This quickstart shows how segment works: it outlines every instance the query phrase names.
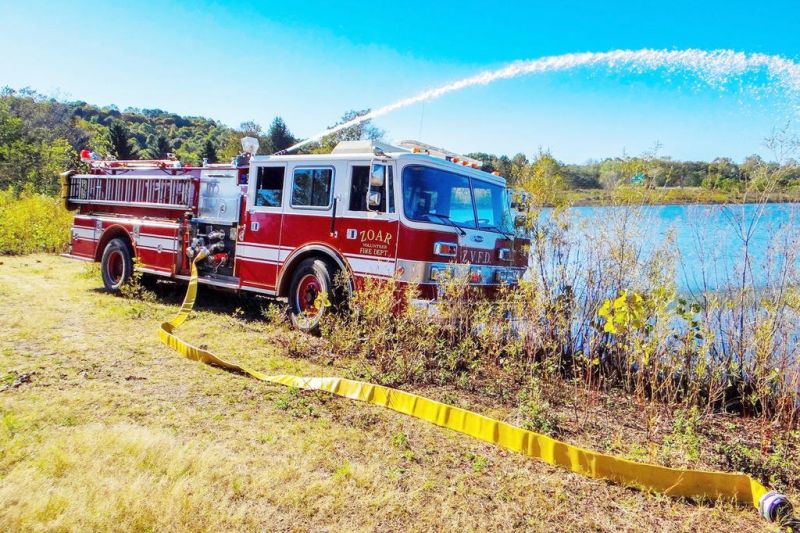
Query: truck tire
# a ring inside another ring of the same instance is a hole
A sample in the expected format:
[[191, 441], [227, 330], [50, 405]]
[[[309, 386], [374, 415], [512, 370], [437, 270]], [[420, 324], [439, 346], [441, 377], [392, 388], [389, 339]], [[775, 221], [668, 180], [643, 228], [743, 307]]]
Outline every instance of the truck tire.
[[101, 272], [103, 283], [106, 289], [113, 292], [119, 292], [122, 286], [130, 280], [133, 272], [133, 262], [130, 249], [125, 241], [116, 237], [110, 241], [106, 246], [101, 259]]
[[[302, 261], [293, 272], [288, 294], [291, 321], [294, 327], [301, 331], [309, 333], [318, 333], [321, 320], [324, 315], [332, 311], [335, 297], [334, 282], [337, 269], [322, 259], [312, 257]], [[319, 298], [319, 294], [324, 294], [325, 298]]]

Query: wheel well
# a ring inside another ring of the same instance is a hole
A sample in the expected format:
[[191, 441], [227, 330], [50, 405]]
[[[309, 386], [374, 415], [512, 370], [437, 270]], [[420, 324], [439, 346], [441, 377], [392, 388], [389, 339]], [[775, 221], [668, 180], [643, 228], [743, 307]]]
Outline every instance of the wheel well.
[[299, 264], [306, 259], [311, 258], [319, 258], [331, 264], [341, 270], [349, 270], [342, 259], [332, 253], [322, 250], [324, 249], [314, 249], [305, 251], [292, 258], [290, 262], [284, 266], [279, 276], [278, 296], [284, 297], [288, 295], [289, 289], [291, 283], [292, 273]]
[[95, 253], [95, 260], [100, 261], [103, 253], [108, 243], [114, 238], [118, 238], [124, 241], [127, 245], [132, 257], [134, 257], [134, 251], [131, 238], [127, 231], [122, 226], [111, 226], [103, 233], [98, 243]]

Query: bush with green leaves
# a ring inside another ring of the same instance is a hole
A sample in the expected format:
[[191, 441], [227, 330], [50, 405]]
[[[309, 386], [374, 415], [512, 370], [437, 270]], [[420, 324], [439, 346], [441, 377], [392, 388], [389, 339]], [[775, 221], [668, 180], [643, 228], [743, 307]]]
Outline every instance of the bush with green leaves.
[[17, 255], [43, 252], [54, 253], [63, 252], [68, 244], [72, 215], [58, 198], [25, 190], [18, 194], [9, 189], [0, 191], [0, 255]]

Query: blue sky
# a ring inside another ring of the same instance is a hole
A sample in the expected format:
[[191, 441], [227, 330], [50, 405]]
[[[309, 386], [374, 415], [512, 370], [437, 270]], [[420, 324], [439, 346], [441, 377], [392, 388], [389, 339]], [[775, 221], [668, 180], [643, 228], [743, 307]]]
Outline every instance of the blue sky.
[[[331, 124], [347, 109], [377, 107], [423, 90], [519, 59], [574, 52], [648, 48], [723, 48], [780, 55], [800, 62], [800, 2], [685, 1], [567, 2], [437, 2], [433, 3], [325, 2], [172, 2], [143, 0], [135, 3], [0, 1], [0, 86], [31, 87], [47, 94], [99, 104], [153, 108], [215, 118], [234, 126], [248, 119], [267, 125], [276, 114], [283, 117], [296, 136], [308, 136]], [[583, 69], [564, 73], [529, 76], [466, 90], [377, 119], [377, 125], [387, 131], [387, 139], [416, 138], [461, 152], [534, 153], [541, 147], [567, 162], [644, 152], [660, 141], [662, 154], [685, 159], [729, 156], [739, 160], [752, 152], [770, 156], [762, 143], [772, 130], [798, 118], [787, 95], [760, 87], [742, 89], [736, 84], [712, 89], [689, 77], [625, 73]]]

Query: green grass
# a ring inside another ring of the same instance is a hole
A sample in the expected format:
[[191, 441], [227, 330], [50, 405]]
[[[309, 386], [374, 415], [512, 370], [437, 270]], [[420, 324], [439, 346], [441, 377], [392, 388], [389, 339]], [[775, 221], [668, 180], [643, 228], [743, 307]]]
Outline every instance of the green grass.
[[[0, 529], [5, 531], [50, 530], [382, 530], [761, 531], [766, 526], [753, 509], [718, 503], [691, 503], [586, 479], [381, 408], [333, 397], [270, 385], [184, 359], [158, 342], [158, 323], [176, 313], [183, 289], [158, 283], [154, 298], [132, 299], [105, 294], [94, 268], [56, 256], [5, 257], [0, 272], [0, 409]], [[581, 395], [580, 390], [553, 390], [544, 385], [528, 402], [548, 402], [562, 439], [595, 449], [642, 455], [644, 459], [662, 462], [659, 443], [672, 434], [666, 462], [710, 468], [723, 468], [715, 443], [736, 442], [750, 453], [761, 454], [752, 421], [685, 414], [675, 421], [667, 409], [647, 412], [624, 396]], [[320, 340], [299, 335], [261, 318], [263, 302], [201, 290], [196, 312], [180, 329], [185, 338], [252, 368], [312, 375], [345, 375], [353, 361], [321, 355]], [[411, 390], [511, 421], [533, 416], [449, 386], [426, 386]], [[573, 399], [582, 402], [580, 421], [573, 416]], [[683, 449], [700, 450], [699, 458], [688, 458]], [[289, 338], [306, 338], [289, 351]], [[307, 346], [304, 356], [293, 350]]]

